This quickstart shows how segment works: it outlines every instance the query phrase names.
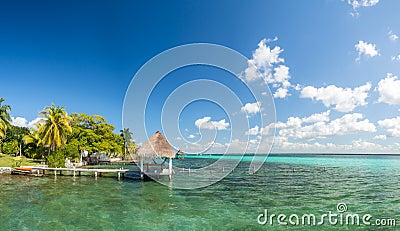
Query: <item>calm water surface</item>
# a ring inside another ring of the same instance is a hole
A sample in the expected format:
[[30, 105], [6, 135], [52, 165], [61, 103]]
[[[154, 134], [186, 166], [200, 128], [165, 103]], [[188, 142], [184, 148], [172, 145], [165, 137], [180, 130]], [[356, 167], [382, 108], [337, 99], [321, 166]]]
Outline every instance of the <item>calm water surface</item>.
[[[346, 203], [349, 212], [360, 214], [373, 214], [372, 222], [375, 218], [394, 218], [400, 226], [400, 157], [396, 156], [270, 156], [260, 171], [253, 175], [248, 174], [249, 161], [253, 157], [245, 157], [237, 169], [222, 181], [205, 188], [193, 190], [181, 190], [168, 188], [155, 182], [144, 182], [128, 180], [119, 181], [112, 177], [95, 178], [91, 177], [35, 177], [0, 175], [0, 230], [335, 230], [339, 229], [344, 230], [396, 230], [396, 227], [352, 226], [331, 225], [315, 226], [299, 226], [259, 225], [256, 217], [266, 209], [271, 213], [290, 215], [294, 213], [301, 215], [305, 213], [313, 213], [317, 216], [331, 211], [336, 212], [337, 203]], [[203, 156], [199, 158], [189, 158], [174, 164], [185, 166], [201, 166], [215, 161], [216, 156]], [[233, 156], [224, 158], [238, 158]]]

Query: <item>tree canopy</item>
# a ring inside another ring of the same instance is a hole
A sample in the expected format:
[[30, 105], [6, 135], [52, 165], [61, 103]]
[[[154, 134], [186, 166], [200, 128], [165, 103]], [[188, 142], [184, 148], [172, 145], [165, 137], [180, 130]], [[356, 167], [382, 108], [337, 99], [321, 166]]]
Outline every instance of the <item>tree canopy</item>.
[[98, 152], [99, 153], [104, 153], [113, 154], [122, 153], [123, 145], [124, 141], [122, 137], [118, 135], [113, 132], [115, 128], [113, 125], [107, 123], [107, 120], [103, 117], [99, 115], [89, 115], [82, 113], [74, 113], [71, 115], [72, 119], [71, 123], [72, 129], [72, 133], [69, 138], [69, 143], [77, 146], [80, 151], [86, 150], [90, 153]]
[[23, 141], [24, 136], [28, 135], [30, 133], [29, 129], [24, 127], [14, 126], [11, 125], [7, 131], [6, 135], [3, 139], [3, 152], [7, 154], [15, 154], [19, 153], [21, 156], [24, 151], [26, 146], [24, 142]]
[[49, 146], [51, 150], [55, 150], [59, 148], [67, 143], [67, 134], [72, 133], [72, 129], [69, 123], [72, 119], [66, 111], [64, 107], [55, 106], [53, 103], [50, 107], [47, 107], [39, 114], [44, 117], [41, 123], [38, 130], [40, 137], [41, 135], [42, 142], [45, 146]]
[[53, 105], [44, 108], [39, 115], [43, 118], [36, 124], [36, 128], [29, 129], [24, 127], [12, 126], [10, 112], [12, 108], [8, 105], [2, 105], [4, 99], [0, 98], [0, 140], [2, 145], [0, 149], [9, 154], [15, 154], [19, 153], [32, 158], [45, 158], [49, 161], [49, 166], [60, 167], [64, 165], [66, 157], [73, 159], [79, 159], [79, 153], [85, 150], [91, 153], [105, 153], [111, 156], [118, 156], [125, 157], [126, 152], [131, 152], [136, 149], [136, 144], [131, 141], [132, 132], [127, 129], [121, 130], [121, 134], [114, 133], [115, 127], [107, 122], [105, 118], [99, 115], [89, 115], [82, 113], [73, 113], [69, 116], [64, 107]]

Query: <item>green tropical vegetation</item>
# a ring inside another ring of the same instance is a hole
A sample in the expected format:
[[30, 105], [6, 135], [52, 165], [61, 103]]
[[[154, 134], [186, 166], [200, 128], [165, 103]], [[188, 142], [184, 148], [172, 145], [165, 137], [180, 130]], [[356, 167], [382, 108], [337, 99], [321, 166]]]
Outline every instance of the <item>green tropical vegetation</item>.
[[25, 143], [24, 145], [23, 137], [31, 133], [28, 128], [15, 126], [11, 125], [7, 131], [7, 133], [3, 140], [3, 153], [22, 156], [22, 152], [26, 147]]
[[98, 152], [99, 153], [106, 153], [113, 157], [117, 156], [122, 153], [123, 147], [123, 138], [119, 135], [113, 132], [115, 128], [113, 125], [107, 123], [106, 119], [99, 115], [87, 115], [83, 113], [73, 113], [72, 116], [71, 127], [72, 125], [73, 131], [69, 136], [70, 144], [74, 145], [80, 150], [86, 150], [90, 153]]
[[6, 134], [7, 129], [10, 127], [11, 117], [9, 113], [11, 111], [11, 107], [8, 105], [3, 105], [1, 104], [5, 101], [4, 100], [3, 98], [0, 98], [0, 139], [4, 138]]
[[133, 133], [128, 129], [130, 128], [126, 128], [122, 130], [120, 130], [120, 131], [123, 138], [123, 156], [124, 158], [127, 157], [128, 154], [131, 154], [136, 152], [136, 143], [132, 141], [132, 137]]
[[29, 133], [22, 138], [25, 145], [24, 153], [27, 157], [36, 159], [43, 158], [43, 156], [42, 156], [45, 151], [45, 149], [43, 145], [42, 146], [42, 141], [40, 137], [39, 133], [37, 129], [31, 129]]
[[136, 144], [132, 140], [132, 132], [127, 129], [120, 130], [120, 134], [114, 133], [115, 127], [107, 122], [105, 118], [99, 115], [89, 115], [82, 113], [73, 113], [69, 115], [65, 108], [60, 106], [52, 105], [44, 108], [39, 114], [42, 119], [31, 129], [11, 125], [11, 107], [8, 105], [3, 105], [4, 99], [0, 98], [0, 151], [3, 161], [0, 161], [0, 166], [5, 166], [10, 163], [10, 159], [5, 157], [20, 156], [24, 160], [28, 158], [47, 161], [50, 167], [65, 167], [65, 158], [72, 160], [79, 161], [80, 153], [86, 150], [89, 153], [101, 153], [106, 154], [110, 157], [119, 157], [123, 159], [136, 150]]
[[43, 121], [40, 125], [38, 131], [41, 137], [41, 143], [45, 146], [49, 147], [52, 152], [58, 149], [67, 143], [67, 137], [68, 133], [72, 133], [72, 127], [70, 126], [70, 122], [72, 119], [65, 110], [64, 107], [58, 107], [53, 104], [50, 107], [46, 107], [39, 115], [44, 117]]

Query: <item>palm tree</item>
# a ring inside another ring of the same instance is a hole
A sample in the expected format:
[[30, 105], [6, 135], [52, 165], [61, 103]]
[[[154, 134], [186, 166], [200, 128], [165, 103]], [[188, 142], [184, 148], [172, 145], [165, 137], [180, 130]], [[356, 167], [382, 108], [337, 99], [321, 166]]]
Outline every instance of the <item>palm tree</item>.
[[59, 148], [67, 142], [67, 135], [72, 132], [72, 127], [70, 126], [70, 122], [72, 119], [65, 110], [65, 108], [57, 106], [53, 104], [49, 107], [44, 108], [39, 115], [45, 117], [41, 123], [40, 128], [39, 126], [38, 132], [44, 146], [50, 147], [53, 151]]
[[0, 98], [0, 139], [5, 137], [7, 129], [11, 127], [11, 117], [9, 114], [10, 110], [11, 112], [11, 107], [8, 105], [3, 105], [1, 104], [5, 101], [4, 100], [3, 98]]
[[125, 128], [122, 130], [120, 130], [121, 134], [122, 138], [123, 136], [124, 144], [124, 158], [126, 155], [126, 153], [129, 147], [132, 137], [132, 135], [133, 133], [129, 131], [129, 128]]
[[35, 130], [31, 130], [30, 134], [25, 135], [22, 139], [24, 143], [24, 144], [29, 145], [27, 144], [32, 144], [38, 147], [41, 145], [42, 141], [40, 138], [39, 133]]
[[[39, 147], [43, 147], [42, 145], [42, 141], [39, 134], [37, 130], [32, 129], [29, 134], [25, 135], [22, 139], [25, 145], [30, 145], [30, 144], [34, 147], [35, 153], [31, 153], [31, 158], [38, 154], [37, 152], [39, 152], [44, 151]], [[41, 153], [39, 154], [43, 156], [41, 157], [44, 158], [43, 153]]]

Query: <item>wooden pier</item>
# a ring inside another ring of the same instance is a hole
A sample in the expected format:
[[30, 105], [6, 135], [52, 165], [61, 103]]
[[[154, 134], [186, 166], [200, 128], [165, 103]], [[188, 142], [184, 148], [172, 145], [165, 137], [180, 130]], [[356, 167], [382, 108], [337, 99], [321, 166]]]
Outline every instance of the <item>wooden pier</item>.
[[22, 166], [18, 168], [12, 169], [11, 173], [14, 174], [30, 175], [35, 176], [54, 175], [55, 177], [60, 176], [71, 176], [75, 177], [84, 175], [85, 176], [94, 176], [95, 178], [104, 176], [102, 174], [113, 174], [119, 179], [123, 178], [137, 180], [145, 180], [153, 178], [159, 178], [162, 176], [171, 176], [167, 168], [162, 171], [146, 171], [127, 169], [115, 169], [93, 168], [56, 168], [40, 166]]
[[[28, 167], [32, 169], [32, 173], [41, 174], [45, 175], [46, 174], [54, 174], [54, 176], [61, 175], [63, 175], [63, 171], [65, 173], [70, 173], [67, 175], [77, 176], [81, 176], [83, 172], [84, 173], [90, 173], [95, 177], [101, 177], [103, 174], [108, 173], [114, 173], [116, 174], [118, 178], [124, 178], [128, 172], [133, 173], [134, 173], [140, 176], [140, 171], [138, 171], [127, 169], [101, 169], [79, 168], [53, 168], [49, 167], [31, 166], [33, 167]], [[128, 177], [131, 178], [133, 177]]]

